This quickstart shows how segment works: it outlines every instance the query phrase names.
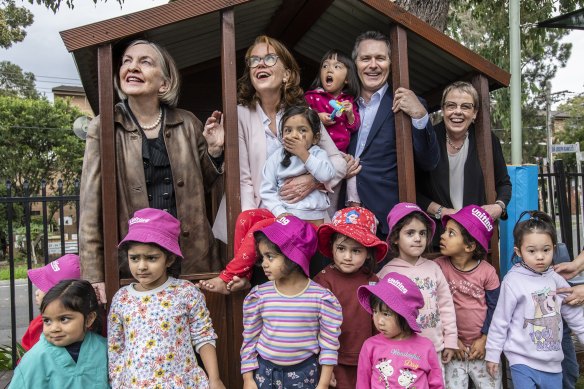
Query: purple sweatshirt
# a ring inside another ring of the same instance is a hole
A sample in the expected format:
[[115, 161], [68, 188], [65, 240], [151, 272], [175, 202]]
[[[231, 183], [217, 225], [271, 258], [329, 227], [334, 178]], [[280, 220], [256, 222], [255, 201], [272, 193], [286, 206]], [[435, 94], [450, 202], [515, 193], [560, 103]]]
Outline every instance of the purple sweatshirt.
[[562, 372], [561, 363], [564, 357], [561, 346], [563, 326], [562, 325], [562, 316], [581, 342], [584, 342], [584, 310], [580, 307], [563, 304], [564, 295], [556, 294], [556, 289], [570, 285], [550, 267], [545, 273], [537, 273], [525, 268], [521, 264], [517, 264], [509, 270], [502, 283], [500, 295], [489, 330], [486, 346], [486, 361], [499, 363], [501, 351], [505, 353], [510, 365], [523, 364], [540, 371], [555, 373]]

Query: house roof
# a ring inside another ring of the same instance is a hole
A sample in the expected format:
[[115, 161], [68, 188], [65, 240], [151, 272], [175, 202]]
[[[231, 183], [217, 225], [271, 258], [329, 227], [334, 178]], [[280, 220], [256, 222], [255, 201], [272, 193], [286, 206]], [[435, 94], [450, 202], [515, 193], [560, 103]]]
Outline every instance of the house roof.
[[61, 94], [74, 95], [85, 96], [85, 92], [83, 87], [77, 86], [63, 85], [59, 85], [61, 86], [53, 87], [51, 91], [55, 94], [63, 95]]
[[[469, 80], [474, 74], [481, 73], [487, 77], [490, 90], [508, 86], [510, 74], [430, 26], [388, 0], [318, 0], [209, 0], [203, 1], [179, 0], [167, 4], [130, 14], [60, 32], [68, 52], [72, 52], [80, 74], [82, 83], [94, 111], [98, 112], [97, 46], [114, 42], [114, 55], [119, 55], [115, 50], [131, 39], [142, 38], [157, 42], [169, 51], [183, 74], [192, 74], [210, 67], [219, 66], [221, 38], [220, 11], [233, 7], [235, 24], [235, 44], [238, 55], [237, 66], [244, 66], [239, 58], [258, 35], [267, 34], [284, 42], [297, 58], [317, 66], [323, 53], [330, 48], [338, 48], [350, 54], [356, 36], [366, 30], [378, 30], [388, 34], [393, 23], [402, 26], [407, 32], [410, 85], [415, 92], [426, 98], [431, 106], [438, 105], [443, 87], [456, 80]], [[311, 80], [314, 75], [303, 75]]]

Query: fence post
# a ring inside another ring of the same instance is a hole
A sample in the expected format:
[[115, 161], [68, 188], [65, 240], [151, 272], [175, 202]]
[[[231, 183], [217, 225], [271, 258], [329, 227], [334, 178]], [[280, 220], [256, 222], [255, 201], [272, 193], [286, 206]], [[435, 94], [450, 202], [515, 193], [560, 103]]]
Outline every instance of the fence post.
[[565, 243], [570, 254], [570, 258], [573, 258], [572, 220], [570, 212], [570, 208], [568, 205], [567, 193], [570, 189], [567, 183], [565, 170], [563, 161], [558, 159], [553, 162], [554, 168], [556, 175], [556, 197], [558, 205], [558, 210], [560, 222], [560, 229], [563, 243]]

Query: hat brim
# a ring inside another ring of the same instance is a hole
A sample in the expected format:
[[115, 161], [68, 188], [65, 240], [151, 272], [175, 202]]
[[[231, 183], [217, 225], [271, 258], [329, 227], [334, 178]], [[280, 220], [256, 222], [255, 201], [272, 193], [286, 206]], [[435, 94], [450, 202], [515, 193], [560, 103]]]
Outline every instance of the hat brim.
[[119, 247], [124, 243], [130, 241], [142, 243], [147, 244], [155, 244], [165, 249], [183, 259], [183, 256], [178, 243], [174, 238], [169, 237], [154, 230], [150, 230], [134, 228], [130, 230], [126, 237], [122, 240], [118, 246]]
[[378, 283], [374, 285], [363, 285], [358, 288], [358, 299], [361, 305], [368, 313], [373, 314], [370, 303], [370, 296], [373, 294], [378, 297], [392, 310], [404, 318], [407, 322], [412, 331], [419, 333], [421, 330], [416, 320], [417, 318], [410, 314], [405, 306], [401, 302], [401, 295], [390, 293], [385, 297], [376, 292], [383, 287]]
[[374, 257], [377, 262], [378, 262], [384, 259], [388, 251], [388, 247], [387, 243], [381, 240], [375, 235], [362, 229], [355, 228], [355, 225], [349, 224], [341, 224], [337, 225], [327, 224], [322, 224], [318, 230], [318, 248], [321, 253], [327, 257], [333, 259], [333, 254], [331, 248], [331, 236], [336, 232], [345, 235], [366, 247], [375, 249]]
[[484, 250], [488, 252], [488, 240], [486, 240], [481, 232], [477, 230], [476, 226], [472, 225], [468, 225], [463, 220], [459, 220], [459, 217], [457, 213], [449, 215], [442, 216], [442, 224], [445, 229], [447, 221], [451, 219], [455, 221], [467, 231]]
[[45, 274], [45, 272], [42, 267], [41, 268], [29, 269], [27, 272], [28, 277], [33, 285], [34, 285], [40, 290], [46, 293], [52, 288], [52, 283], [48, 279]]

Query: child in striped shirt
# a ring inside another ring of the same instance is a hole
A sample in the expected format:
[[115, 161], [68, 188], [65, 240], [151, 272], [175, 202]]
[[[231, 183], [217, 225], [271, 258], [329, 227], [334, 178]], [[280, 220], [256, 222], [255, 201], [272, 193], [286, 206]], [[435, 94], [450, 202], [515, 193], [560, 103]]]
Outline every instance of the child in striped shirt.
[[338, 338], [342, 321], [341, 306], [334, 295], [308, 278], [310, 258], [315, 254], [317, 246], [316, 232], [312, 226], [294, 216], [289, 215], [279, 218], [272, 224], [254, 233], [259, 260], [269, 281], [253, 288], [244, 300], [243, 311], [244, 338], [241, 350], [241, 371], [244, 381], [244, 389], [269, 388], [289, 388], [296, 387], [324, 389], [328, 387], [334, 367], [337, 363]]

